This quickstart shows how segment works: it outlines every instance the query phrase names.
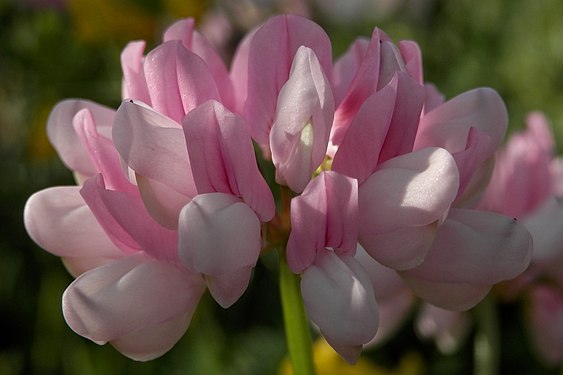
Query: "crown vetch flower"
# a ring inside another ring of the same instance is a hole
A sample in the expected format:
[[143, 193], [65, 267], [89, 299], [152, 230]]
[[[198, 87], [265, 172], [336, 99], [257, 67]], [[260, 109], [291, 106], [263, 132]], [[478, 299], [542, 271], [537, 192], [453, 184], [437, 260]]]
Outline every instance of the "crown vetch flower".
[[[228, 308], [244, 291], [263, 248], [285, 243], [288, 266], [301, 278], [301, 291], [306, 311], [329, 343], [346, 361], [355, 362], [364, 344], [374, 339], [378, 325], [378, 298], [389, 301], [378, 281], [402, 287], [398, 274], [416, 294], [433, 303], [453, 309], [465, 309], [477, 303], [493, 284], [522, 272], [529, 262], [530, 238], [523, 225], [499, 214], [472, 209], [486, 186], [493, 164], [493, 156], [506, 130], [506, 110], [498, 94], [490, 89], [476, 89], [446, 102], [438, 91], [423, 81], [421, 54], [415, 42], [394, 42], [377, 28], [369, 40], [358, 39], [333, 66], [330, 40], [321, 27], [305, 18], [287, 15], [272, 18], [243, 38], [229, 71], [213, 48], [194, 28], [193, 20], [178, 21], [165, 32], [162, 43], [144, 56], [144, 42], [131, 42], [121, 54], [124, 100], [116, 111], [87, 101], [65, 101], [54, 107], [47, 130], [64, 163], [75, 172], [78, 186], [47, 189], [32, 196], [26, 205], [25, 224], [34, 241], [63, 259], [76, 279], [63, 295], [64, 316], [75, 331], [99, 343], [109, 342], [129, 357], [144, 360], [164, 354], [182, 336], [206, 286], [219, 304]], [[292, 198], [276, 207], [271, 190], [258, 168], [252, 141], [257, 143], [266, 162], [271, 159], [282, 196]], [[407, 309], [413, 298], [398, 300], [395, 311]]]
[[160, 356], [174, 345], [187, 329], [200, 297], [206, 288], [201, 276], [182, 267], [177, 256], [177, 234], [155, 222], [146, 210], [137, 189], [123, 169], [117, 152], [112, 144], [107, 120], [111, 120], [112, 112], [88, 102], [66, 101], [55, 107], [49, 121], [50, 134], [55, 145], [62, 144], [59, 154], [84, 182], [81, 186], [52, 188], [38, 192], [28, 200], [25, 210], [25, 225], [32, 238], [44, 248], [63, 257], [68, 268], [77, 278], [63, 294], [63, 313], [68, 324], [78, 333], [100, 344], [109, 342], [126, 355], [137, 360], [147, 360]]

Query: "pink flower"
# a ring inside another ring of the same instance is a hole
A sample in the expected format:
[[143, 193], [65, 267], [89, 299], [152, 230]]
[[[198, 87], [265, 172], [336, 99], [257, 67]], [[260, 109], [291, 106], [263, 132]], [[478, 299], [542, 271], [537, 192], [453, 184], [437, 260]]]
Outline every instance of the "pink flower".
[[296, 192], [301, 193], [310, 180], [313, 173], [320, 165], [325, 158], [334, 114], [334, 103], [329, 83], [323, 72], [319, 62], [313, 51], [306, 47], [300, 47], [295, 55], [289, 78], [279, 93], [275, 117], [270, 133], [270, 144], [272, 156], [272, 161], [276, 168], [276, 182], [286, 185]]
[[192, 271], [204, 274], [210, 291], [214, 297], [224, 308], [234, 303], [246, 289], [251, 275], [251, 271], [258, 259], [261, 248], [261, 222], [270, 221], [273, 217], [275, 209], [273, 197], [257, 166], [250, 137], [242, 119], [225, 109], [220, 103], [211, 101], [196, 108], [185, 117], [183, 124], [190, 160], [198, 195], [181, 210], [179, 218], [179, 253], [183, 263]]
[[28, 200], [25, 210], [25, 223], [29, 234], [41, 246], [57, 255], [62, 256], [68, 268], [77, 278], [63, 294], [63, 313], [68, 324], [78, 333], [100, 344], [109, 342], [125, 355], [138, 360], [147, 360], [160, 356], [171, 348], [186, 331], [199, 299], [205, 289], [203, 278], [181, 266], [177, 253], [177, 234], [154, 221], [145, 208], [137, 189], [121, 165], [117, 151], [113, 146], [111, 136], [113, 111], [89, 102], [65, 101], [55, 107], [49, 119], [48, 134], [63, 160], [75, 173], [83, 184], [79, 186], [50, 188], [36, 193]]
[[[394, 42], [380, 30], [375, 29], [370, 40], [358, 39], [333, 66], [330, 39], [318, 25], [302, 17], [284, 15], [269, 20], [242, 39], [229, 72], [211, 45], [194, 28], [193, 19], [176, 22], [164, 34], [163, 43], [144, 55], [144, 42], [131, 42], [122, 53], [124, 101], [116, 111], [85, 101], [64, 101], [53, 110], [48, 127], [49, 136], [66, 165], [75, 172], [79, 186], [47, 189], [31, 197], [26, 207], [26, 225], [31, 237], [48, 250], [63, 257], [70, 271], [78, 277], [64, 293], [64, 317], [74, 330], [98, 343], [110, 342], [129, 357], [144, 360], [164, 354], [183, 335], [205, 287], [223, 308], [234, 304], [246, 289], [262, 250], [287, 242], [286, 254], [289, 268], [301, 277], [301, 292], [308, 315], [328, 341], [348, 362], [355, 362], [361, 351], [376, 335], [380, 315], [391, 321], [386, 336], [413, 302], [409, 291], [396, 298], [387, 291], [404, 291], [407, 284], [415, 294], [432, 303], [455, 310], [467, 309], [480, 301], [494, 283], [514, 277], [529, 265], [530, 236], [522, 224], [500, 214], [472, 209], [487, 185], [495, 151], [506, 131], [506, 111], [500, 97], [491, 89], [476, 89], [446, 102], [434, 87], [423, 82], [421, 52], [414, 41]], [[252, 141], [261, 149], [264, 163], [270, 160], [283, 198], [278, 207], [258, 165]], [[386, 307], [378, 309], [378, 298]]]
[[557, 167], [558, 159], [554, 158], [554, 143], [549, 124], [543, 114], [535, 112], [527, 116], [527, 129], [512, 136], [505, 147], [497, 153], [497, 162], [490, 182], [479, 205], [484, 208], [518, 217], [528, 229], [533, 239], [533, 253], [531, 265], [527, 271], [515, 280], [503, 285], [504, 294], [511, 298], [524, 294], [530, 301], [528, 308], [529, 325], [532, 339], [541, 358], [549, 364], [560, 363], [563, 359], [563, 353], [561, 343], [563, 332], [560, 328], [563, 317], [561, 306], [563, 279], [562, 265], [563, 261], [562, 232], [563, 224], [563, 207], [560, 201], [561, 194], [557, 189], [557, 182], [561, 175]]

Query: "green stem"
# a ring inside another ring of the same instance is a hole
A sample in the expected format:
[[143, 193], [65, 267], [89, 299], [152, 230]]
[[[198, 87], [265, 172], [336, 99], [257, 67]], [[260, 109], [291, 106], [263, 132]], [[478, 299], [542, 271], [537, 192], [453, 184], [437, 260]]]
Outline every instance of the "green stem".
[[293, 365], [294, 375], [315, 375], [312, 352], [312, 342], [308, 319], [306, 315], [300, 290], [300, 277], [292, 273], [287, 264], [285, 257], [285, 252], [280, 251], [279, 261], [280, 269], [280, 290], [286, 337], [288, 346], [289, 354]]
[[477, 307], [476, 310], [477, 330], [474, 345], [474, 357], [475, 375], [494, 375], [498, 374], [499, 366], [499, 352], [500, 348], [499, 329], [499, 325], [495, 301], [491, 292]]

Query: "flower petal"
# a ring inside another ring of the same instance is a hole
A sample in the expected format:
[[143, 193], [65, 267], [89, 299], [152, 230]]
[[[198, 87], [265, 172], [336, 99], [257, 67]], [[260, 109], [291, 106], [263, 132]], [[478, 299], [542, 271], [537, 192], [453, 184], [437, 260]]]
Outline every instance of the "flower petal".
[[334, 103], [329, 83], [312, 49], [302, 46], [297, 50], [291, 69], [289, 79], [281, 89], [279, 94], [274, 122], [270, 134], [270, 143], [272, 160], [276, 168], [276, 179], [278, 183], [287, 184], [293, 191], [301, 193], [310, 180], [313, 173], [325, 158], [334, 112]]
[[416, 296], [433, 305], [447, 310], [460, 311], [466, 311], [477, 305], [487, 295], [491, 289], [491, 285], [460, 283], [452, 283], [436, 282], [430, 281], [410, 275], [410, 271], [405, 271], [400, 274]]
[[121, 336], [115, 339], [110, 342], [118, 351], [129, 358], [139, 361], [148, 361], [159, 357], [167, 352], [179, 341], [186, 331], [190, 323], [194, 311], [189, 311], [187, 313], [164, 322], [140, 328], [132, 332]]
[[227, 69], [223, 60], [211, 43], [194, 28], [194, 21], [191, 17], [176, 22], [169, 27], [164, 34], [163, 41], [179, 40], [185, 48], [193, 52], [201, 58], [206, 63], [218, 89], [222, 103], [231, 110], [235, 110], [234, 95], [234, 89]]
[[[173, 229], [180, 209], [196, 194], [184, 137], [180, 125], [155, 111], [139, 103], [124, 101], [117, 111], [113, 135], [115, 145], [119, 153], [128, 166], [135, 171], [141, 184], [140, 191], [151, 213], [161, 224]], [[176, 193], [171, 195], [157, 194], [161, 189], [157, 188], [155, 184], [164, 186]], [[183, 204], [176, 203], [182, 196], [185, 198]], [[176, 207], [177, 212], [170, 212], [170, 207]]]
[[198, 105], [212, 99], [219, 99], [218, 91], [213, 78], [206, 63], [198, 56], [184, 47], [180, 41], [170, 41], [162, 44], [148, 54], [145, 61], [144, 69], [153, 108], [160, 113], [165, 115], [180, 123], [185, 115]]
[[184, 133], [195, 183], [199, 194], [215, 192], [219, 192], [238, 196], [255, 211], [261, 221], [269, 221], [274, 216], [275, 206], [272, 194], [259, 171], [250, 136], [247, 131], [242, 119], [229, 111], [220, 102], [210, 101], [198, 107], [188, 114], [183, 122]]
[[480, 285], [490, 285], [516, 277], [526, 269], [530, 263], [532, 246], [531, 237], [525, 226], [514, 219], [491, 212], [465, 209], [452, 209], [447, 218], [438, 230], [436, 237], [423, 263], [419, 266], [406, 272], [412, 276], [435, 282], [460, 283], [466, 283]]
[[26, 203], [24, 210], [24, 221], [27, 232], [36, 243], [46, 250], [56, 255], [66, 257], [89, 257], [94, 256], [116, 258], [123, 256], [122, 252], [108, 237], [79, 193], [80, 187], [74, 186], [70, 187], [54, 187], [40, 191], [32, 195]]
[[214, 299], [224, 308], [228, 308], [236, 302], [248, 287], [252, 273], [252, 267], [244, 267], [228, 273], [217, 276], [209, 275], [205, 275], [205, 279], [209, 290]]
[[492, 156], [504, 137], [508, 122], [506, 106], [497, 92], [489, 88], [479, 88], [461, 94], [430, 111], [421, 118], [414, 148], [415, 150], [427, 147], [436, 146], [446, 148], [450, 153], [455, 153], [465, 149], [470, 128], [475, 127], [490, 137], [491, 142], [486, 151], [486, 155]]
[[[417, 265], [423, 258], [429, 247], [437, 227], [447, 213], [458, 189], [458, 174], [453, 157], [444, 149], [436, 148], [429, 148], [394, 158], [381, 165], [379, 169], [360, 186], [359, 193], [360, 220], [359, 241], [368, 253], [382, 264], [395, 269], [405, 269]], [[397, 248], [397, 244], [403, 247]]]
[[255, 266], [261, 249], [260, 221], [250, 207], [231, 195], [220, 193], [208, 193], [196, 196], [190, 203], [183, 208], [180, 214], [179, 237], [179, 256], [183, 263], [193, 271], [212, 276], [219, 277], [244, 269]]
[[310, 183], [301, 195], [292, 199], [290, 212], [292, 229], [288, 239], [287, 250], [288, 265], [294, 273], [300, 273], [312, 263], [318, 251], [324, 252], [326, 247], [330, 247], [340, 255], [353, 255], [356, 249], [357, 241], [358, 208], [357, 193], [357, 184], [356, 180], [334, 172], [323, 172]]
[[310, 318], [316, 324], [327, 341], [334, 348], [350, 363], [354, 363], [359, 355], [359, 349], [376, 335], [378, 323], [378, 315], [377, 306], [369, 278], [359, 263], [351, 257], [339, 257], [333, 252], [324, 250], [318, 253], [314, 264], [305, 270], [302, 275], [301, 288], [305, 307]]
[[305, 46], [313, 49], [326, 76], [330, 81], [332, 66], [332, 50], [329, 38], [322, 28], [315, 23], [302, 17], [291, 15], [282, 15], [271, 18], [257, 30], [252, 39], [248, 56], [248, 94], [245, 107], [245, 117], [248, 123], [252, 137], [261, 145], [267, 145], [269, 141], [269, 132], [273, 123], [279, 91], [288, 78], [294, 56], [300, 46]]
[[[194, 274], [176, 265], [157, 261], [142, 254], [138, 254], [108, 264], [84, 273], [69, 286], [63, 295], [63, 313], [66, 321], [75, 332], [98, 343], [116, 340], [119, 348], [119, 339], [128, 335], [137, 335], [141, 332], [149, 332], [153, 326], [151, 334], [167, 351], [179, 335], [177, 331], [170, 331], [169, 323], [182, 333], [186, 328], [205, 287], [201, 276]], [[179, 327], [177, 319], [183, 319], [183, 323]]]
[[78, 112], [83, 109], [88, 109], [92, 114], [98, 133], [111, 139], [111, 128], [113, 121], [115, 111], [109, 108], [87, 100], [81, 100], [69, 99], [60, 102], [54, 107], [49, 116], [47, 123], [47, 134], [50, 141], [57, 151], [62, 160], [68, 168], [85, 176], [90, 177], [97, 173], [96, 169], [91, 160], [90, 156], [84, 147], [77, 134], [73, 125], [73, 119]]
[[143, 251], [150, 254], [156, 258], [164, 260], [177, 260], [177, 232], [163, 227], [153, 220], [147, 211], [139, 195], [129, 192], [113, 191], [106, 189], [102, 175], [98, 175], [85, 181], [80, 193], [84, 199], [102, 227], [115, 244], [124, 251], [129, 252]]
[[376, 170], [379, 159], [380, 152], [384, 144], [391, 120], [395, 103], [396, 93], [395, 87], [389, 85], [367, 98], [355, 116], [333, 158], [332, 170], [357, 179], [360, 185]]
[[122, 99], [133, 99], [141, 101], [150, 105], [151, 104], [150, 97], [143, 67], [144, 59], [143, 55], [146, 43], [143, 41], [135, 41], [127, 44], [120, 56], [123, 74], [122, 93]]

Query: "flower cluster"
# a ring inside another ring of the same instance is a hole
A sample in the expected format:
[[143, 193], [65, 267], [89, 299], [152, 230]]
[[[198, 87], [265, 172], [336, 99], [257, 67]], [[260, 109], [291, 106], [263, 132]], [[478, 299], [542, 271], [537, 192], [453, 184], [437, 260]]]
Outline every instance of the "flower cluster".
[[[378, 28], [369, 39], [357, 39], [343, 56], [333, 62], [330, 39], [320, 26], [302, 17], [285, 15], [272, 18], [242, 39], [229, 70], [211, 45], [194, 28], [193, 20], [178, 21], [165, 32], [161, 44], [145, 55], [145, 42], [130, 42], [121, 54], [124, 100], [117, 111], [85, 100], [64, 100], [52, 110], [47, 127], [49, 137], [63, 161], [76, 175], [77, 186], [49, 188], [32, 195], [25, 208], [25, 224], [30, 236], [43, 248], [61, 257], [76, 279], [63, 294], [63, 313], [72, 330], [98, 343], [109, 342], [128, 357], [140, 360], [152, 359], [168, 351], [185, 332], [200, 298], [207, 288], [220, 306], [229, 307], [244, 293], [262, 250], [284, 245], [289, 268], [301, 277], [301, 290], [306, 312], [328, 342], [347, 361], [354, 362], [378, 329], [378, 290], [383, 290], [377, 269], [390, 270], [407, 283], [414, 294], [435, 305], [452, 310], [467, 310], [479, 302], [495, 283], [516, 277], [526, 269], [531, 257], [530, 232], [518, 220], [476, 206], [490, 179], [495, 153], [508, 127], [506, 109], [498, 94], [490, 88], [475, 89], [446, 101], [435, 87], [423, 81], [421, 52], [414, 41], [394, 42]], [[257, 165], [257, 158], [272, 162], [276, 173], [269, 186]], [[273, 191], [281, 191], [280, 204], [276, 207]]]

